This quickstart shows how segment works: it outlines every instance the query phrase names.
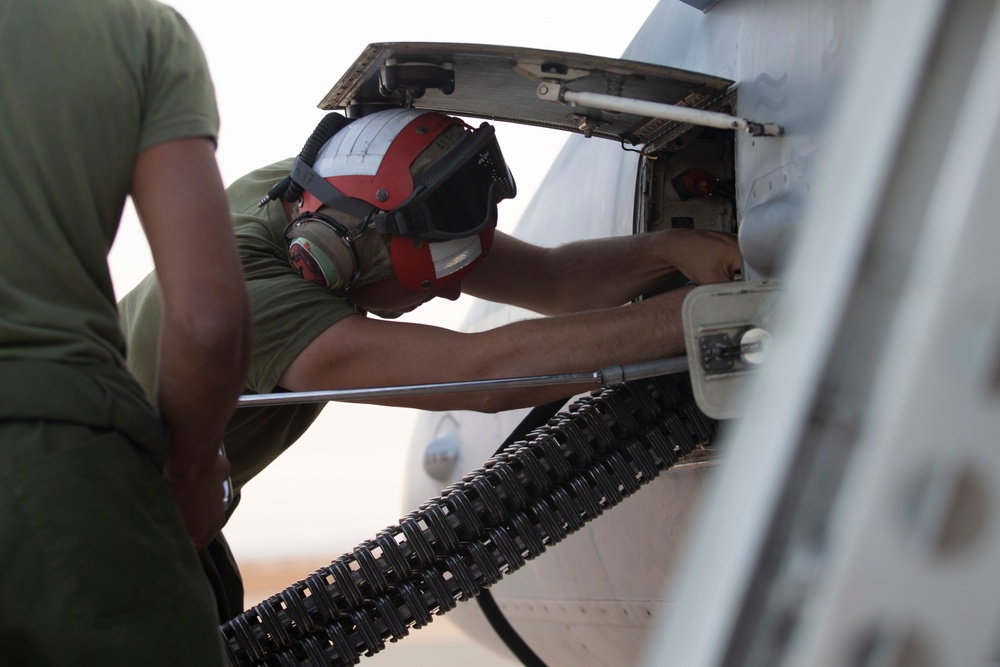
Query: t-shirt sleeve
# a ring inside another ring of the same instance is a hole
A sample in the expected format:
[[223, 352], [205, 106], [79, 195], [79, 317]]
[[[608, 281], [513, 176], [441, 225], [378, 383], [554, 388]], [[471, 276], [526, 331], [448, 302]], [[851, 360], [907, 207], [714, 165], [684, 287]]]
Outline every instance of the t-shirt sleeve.
[[247, 388], [256, 393], [271, 393], [277, 388], [280, 376], [302, 351], [324, 331], [346, 317], [359, 312], [342, 297], [304, 279], [294, 270], [288, 260], [284, 230], [288, 224], [280, 203], [273, 201], [261, 208], [256, 204], [272, 185], [287, 174], [293, 160], [287, 159], [254, 171], [240, 178], [227, 188], [237, 240], [253, 316], [254, 350], [246, 384]]
[[254, 317], [254, 352], [246, 384], [248, 389], [256, 393], [269, 393], [276, 389], [280, 376], [305, 347], [324, 331], [349, 315], [358, 313], [345, 300], [289, 271], [286, 275], [274, 275], [264, 278], [254, 278], [248, 274], [247, 286]]
[[[276, 389], [281, 375], [303, 349], [325, 330], [347, 316], [358, 312], [342, 298], [306, 281], [293, 272], [284, 270], [279, 260], [265, 262], [271, 266], [264, 269], [258, 261], [245, 268], [247, 288], [253, 316], [254, 344], [250, 367], [245, 387], [255, 393], [270, 393]], [[122, 323], [128, 342], [128, 364], [153, 401], [156, 395], [155, 381], [161, 307], [155, 274], [151, 274], [119, 302]]]
[[[253, 318], [254, 344], [250, 367], [245, 388], [256, 393], [271, 393], [277, 388], [280, 376], [302, 351], [324, 331], [344, 318], [357, 312], [344, 298], [305, 280], [295, 272], [288, 260], [283, 231], [287, 224], [280, 203], [273, 202], [258, 210], [257, 202], [268, 187], [288, 172], [290, 161], [283, 161], [244, 176], [228, 188], [237, 241]], [[161, 305], [155, 274], [151, 274], [119, 303], [122, 324], [128, 340], [128, 363], [151, 395], [155, 392], [155, 376]]]
[[156, 387], [161, 316], [161, 303], [155, 272], [151, 272], [118, 303], [121, 327], [125, 336], [127, 349], [126, 358], [128, 368], [139, 381], [151, 402], [157, 403], [157, 387]]
[[216, 140], [219, 128], [219, 119], [214, 90], [204, 53], [194, 33], [183, 17], [170, 7], [160, 5], [149, 26], [148, 47], [145, 64], [147, 71], [145, 97], [143, 103], [143, 127], [139, 142], [139, 151], [163, 142], [182, 138], [205, 137]]

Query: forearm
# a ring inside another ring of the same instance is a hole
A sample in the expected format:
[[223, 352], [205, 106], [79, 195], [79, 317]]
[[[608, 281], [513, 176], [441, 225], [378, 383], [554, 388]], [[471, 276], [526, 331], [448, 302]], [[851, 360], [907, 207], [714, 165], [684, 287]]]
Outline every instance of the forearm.
[[676, 264], [670, 253], [673, 249], [666, 232], [648, 234], [579, 241], [547, 249], [545, 263], [546, 273], [537, 284], [550, 285], [554, 293], [549, 300], [552, 305], [545, 314], [572, 313], [590, 309], [614, 307], [629, 302], [644, 293], [652, 291], [676, 272]]
[[223, 430], [235, 406], [248, 365], [252, 341], [248, 299], [223, 187], [214, 156], [214, 143], [205, 138], [196, 137], [159, 143], [141, 152], [135, 161], [131, 194], [150, 245], [161, 295], [162, 315], [157, 385], [159, 409], [170, 430], [170, 448], [163, 475], [174, 497], [193, 543], [201, 548], [211, 540], [224, 523], [222, 483], [229, 471], [228, 461], [218, 454]]
[[169, 451], [163, 474], [184, 519], [185, 526], [194, 546], [205, 547], [225, 523], [223, 482], [231, 472], [228, 460], [221, 456], [219, 447], [223, 440], [223, 431], [233, 411], [245, 376], [252, 338], [250, 334], [249, 310], [241, 307], [242, 302], [237, 299], [236, 303], [223, 306], [223, 313], [211, 313], [220, 318], [209, 323], [192, 323], [192, 318], [171, 317], [165, 308], [158, 380], [158, 398], [160, 411], [169, 428]]
[[[470, 374], [482, 377], [513, 377], [573, 373], [589, 373], [601, 368], [675, 356], [684, 354], [683, 326], [680, 320], [680, 307], [687, 290], [669, 293], [640, 303], [610, 309], [522, 321], [480, 334], [470, 334], [483, 338], [474, 343], [466, 365]], [[593, 388], [592, 382], [575, 386], [559, 386], [519, 390], [483, 392], [481, 396], [470, 396], [474, 409], [489, 412], [536, 405]]]
[[160, 412], [170, 429], [170, 459], [171, 475], [182, 476], [189, 470], [202, 469], [217, 453], [227, 423], [236, 405], [247, 370], [251, 341], [248, 310], [237, 306], [229, 313], [214, 313], [213, 322], [193, 325], [182, 318], [165, 317], [161, 340], [157, 394]]
[[506, 236], [498, 236], [493, 251], [479, 270], [466, 279], [462, 291], [496, 302], [507, 303], [548, 315], [563, 314], [622, 305], [641, 295], [655, 290], [676, 273], [677, 258], [685, 252], [684, 245], [673, 230], [648, 234], [577, 241], [550, 248], [540, 248]]
[[[623, 307], [564, 316], [525, 320], [480, 333], [461, 333], [429, 326], [350, 317], [335, 325], [304, 350], [281, 377], [280, 386], [293, 391], [386, 386], [586, 372], [605, 367], [683, 354], [683, 330], [680, 320], [680, 305], [687, 291], [681, 290]], [[495, 391], [480, 391], [376, 401], [385, 404], [433, 410], [458, 409], [492, 412], [535, 405], [593, 388], [592, 384]]]

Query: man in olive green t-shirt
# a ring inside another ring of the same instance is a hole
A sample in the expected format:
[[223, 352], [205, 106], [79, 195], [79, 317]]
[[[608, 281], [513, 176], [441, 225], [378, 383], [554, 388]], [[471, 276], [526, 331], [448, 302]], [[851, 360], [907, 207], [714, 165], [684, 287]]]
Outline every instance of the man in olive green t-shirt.
[[[260, 169], [236, 181], [227, 189], [254, 318], [254, 350], [245, 390], [250, 393], [372, 387], [567, 373], [676, 355], [684, 351], [680, 307], [687, 290], [675, 290], [625, 306], [636, 296], [658, 290], [680, 272], [697, 283], [729, 281], [741, 265], [734, 236], [685, 230], [576, 242], [553, 248], [536, 247], [495, 230], [498, 202], [516, 191], [488, 124], [474, 131], [456, 118], [412, 109], [381, 110], [348, 123], [331, 113], [307, 144], [318, 151]], [[241, 487], [295, 441], [317, 417], [322, 405], [303, 404], [238, 409], [225, 432], [235, 486]], [[434, 298], [456, 299], [462, 293], [558, 316], [525, 320], [473, 334], [424, 325], [389, 321]], [[155, 392], [153, 362], [161, 307], [153, 273], [120, 303], [130, 351], [130, 366], [150, 394]], [[384, 404], [436, 410], [467, 409], [492, 412], [542, 404], [588, 388], [566, 386], [415, 396], [377, 401]], [[432, 228], [424, 238], [408, 235], [398, 228], [403, 220]], [[227, 602], [234, 615], [241, 605], [238, 592]], [[282, 180], [291, 172], [309, 187]]]
[[[218, 121], [213, 89], [201, 48], [186, 22], [171, 9], [151, 0], [0, 0], [0, 200], [5, 206], [0, 241], [0, 662], [13, 665], [226, 665], [212, 594], [194, 549], [210, 542], [224, 521], [222, 486], [230, 467], [217, 449], [244, 377], [250, 341], [249, 310], [214, 152]], [[158, 412], [129, 372], [106, 259], [128, 194], [133, 195], [159, 272], [165, 315], [157, 354]], [[196, 234], [206, 246], [189, 247]]]

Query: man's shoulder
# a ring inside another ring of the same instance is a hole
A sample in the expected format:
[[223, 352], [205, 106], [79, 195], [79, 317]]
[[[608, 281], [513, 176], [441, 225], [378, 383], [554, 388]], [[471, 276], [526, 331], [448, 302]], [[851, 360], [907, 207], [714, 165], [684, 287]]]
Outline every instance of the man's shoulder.
[[225, 189], [229, 199], [231, 210], [237, 214], [244, 214], [257, 215], [259, 202], [271, 187], [288, 175], [295, 158], [287, 158], [250, 172], [237, 179]]

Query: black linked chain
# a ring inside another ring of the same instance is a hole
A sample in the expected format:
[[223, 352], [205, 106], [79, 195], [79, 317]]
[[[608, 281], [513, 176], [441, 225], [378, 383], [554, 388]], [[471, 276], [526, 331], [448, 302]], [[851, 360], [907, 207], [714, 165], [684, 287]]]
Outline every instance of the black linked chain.
[[710, 444], [716, 425], [694, 406], [686, 374], [634, 381], [602, 390], [578, 400], [537, 429], [512, 444], [434, 498], [349, 553], [234, 618], [221, 628], [231, 663], [238, 666], [299, 667], [310, 665], [350, 666], [399, 639], [494, 584], [639, 489], [697, 447]]

